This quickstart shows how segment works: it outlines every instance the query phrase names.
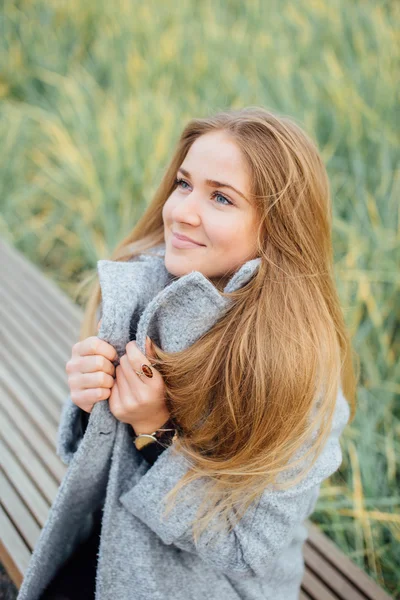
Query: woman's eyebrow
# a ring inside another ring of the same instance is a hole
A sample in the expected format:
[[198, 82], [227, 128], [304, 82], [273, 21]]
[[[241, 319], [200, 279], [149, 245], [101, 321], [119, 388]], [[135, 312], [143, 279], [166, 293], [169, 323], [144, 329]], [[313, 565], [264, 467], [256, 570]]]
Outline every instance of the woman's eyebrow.
[[[229, 188], [236, 192], [239, 195], [245, 200], [248, 202], [247, 198], [238, 190], [229, 184], [224, 183], [214, 180], [210, 179], [206, 179], [205, 182], [208, 185], [212, 187], [224, 187]], [[190, 173], [186, 170], [181, 167], [177, 170], [179, 171], [184, 175], [187, 177], [191, 177]]]

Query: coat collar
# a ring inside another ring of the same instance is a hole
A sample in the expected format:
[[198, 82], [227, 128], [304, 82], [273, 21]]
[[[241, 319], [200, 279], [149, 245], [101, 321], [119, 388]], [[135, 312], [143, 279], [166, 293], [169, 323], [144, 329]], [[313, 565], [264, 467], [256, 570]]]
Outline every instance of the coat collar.
[[[139, 317], [136, 334], [136, 342], [141, 352], [145, 355], [145, 343], [147, 335], [164, 350], [168, 352], [175, 352], [185, 349], [195, 342], [215, 324], [232, 302], [231, 298], [225, 298], [211, 282], [197, 270], [176, 279], [168, 272], [164, 265], [165, 245], [161, 244], [153, 249], [126, 262], [106, 260], [97, 260], [97, 267], [102, 297], [100, 308], [101, 324], [97, 336], [116, 348], [119, 359], [125, 352], [125, 348], [130, 339], [129, 334], [131, 318], [135, 312]], [[92, 410], [89, 426], [94, 436], [99, 431], [111, 437], [111, 433], [116, 431], [117, 421], [109, 409], [107, 400], [95, 404]], [[232, 276], [225, 287], [223, 292], [234, 292], [246, 284], [258, 269], [261, 259], [257, 258], [244, 263]]]
[[[98, 260], [97, 267], [102, 295], [102, 321], [98, 336], [115, 347], [120, 358], [125, 352], [125, 347], [129, 340], [129, 324], [134, 311], [139, 311], [140, 315], [137, 330], [136, 341], [140, 350], [144, 353], [146, 334], [166, 351], [173, 352], [185, 349], [192, 344], [214, 325], [233, 301], [224, 297], [210, 280], [197, 270], [175, 279], [165, 268], [165, 243], [155, 247], [148, 252], [125, 262], [106, 260]], [[244, 263], [232, 276], [224, 288], [224, 293], [233, 292], [244, 286], [258, 269], [261, 259], [255, 258]]]

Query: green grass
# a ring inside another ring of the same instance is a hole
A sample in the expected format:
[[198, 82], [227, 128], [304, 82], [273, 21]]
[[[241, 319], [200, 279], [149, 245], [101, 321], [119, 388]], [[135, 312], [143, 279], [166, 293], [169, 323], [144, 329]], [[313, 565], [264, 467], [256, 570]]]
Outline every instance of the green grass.
[[0, 234], [36, 263], [74, 299], [78, 283], [130, 230], [156, 188], [175, 141], [187, 120], [221, 108], [261, 105], [295, 117], [317, 139], [331, 178], [334, 213], [334, 242], [337, 282], [347, 321], [362, 366], [357, 417], [343, 437], [343, 465], [323, 487], [313, 519], [351, 557], [394, 596], [399, 598], [400, 531], [399, 442], [400, 425], [399, 298], [399, 111], [398, 77], [400, 8], [397, 2], [334, 0], [263, 1], [245, 0], [168, 2], [129, 0], [67, 0], [3, 0], [0, 26]]

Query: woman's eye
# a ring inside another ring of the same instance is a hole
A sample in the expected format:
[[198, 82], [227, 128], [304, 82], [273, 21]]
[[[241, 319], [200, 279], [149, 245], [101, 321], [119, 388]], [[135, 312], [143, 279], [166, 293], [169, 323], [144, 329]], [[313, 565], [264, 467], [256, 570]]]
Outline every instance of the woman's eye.
[[184, 184], [188, 185], [187, 182], [186, 182], [182, 179], [176, 179], [175, 182], [177, 186], [182, 185], [180, 184]]
[[[226, 206], [231, 205], [233, 205], [233, 203], [220, 193], [215, 191], [212, 195], [213, 198], [221, 197], [225, 202], [225, 204], [223, 203], [217, 202], [217, 204], [221, 204]], [[186, 181], [182, 179], [175, 179], [175, 182], [176, 186], [182, 186], [182, 184], [188, 185]], [[188, 188], [184, 188], [182, 189], [186, 189]]]
[[[231, 205], [233, 205], [234, 204], [230, 201], [228, 199], [218, 192], [215, 192], [213, 195], [214, 198], [220, 197], [221, 198], [227, 202], [229, 204], [225, 204], [226, 206]], [[217, 203], [219, 203], [218, 201]]]

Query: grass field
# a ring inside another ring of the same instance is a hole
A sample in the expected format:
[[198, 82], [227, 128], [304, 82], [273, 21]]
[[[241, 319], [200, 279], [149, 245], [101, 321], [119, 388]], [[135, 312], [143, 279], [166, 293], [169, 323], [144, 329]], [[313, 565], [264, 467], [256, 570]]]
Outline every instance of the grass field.
[[334, 217], [334, 242], [337, 282], [347, 321], [362, 366], [357, 417], [343, 437], [344, 460], [340, 470], [323, 487], [313, 519], [350, 556], [395, 597], [400, 598], [399, 566], [400, 562], [400, 400], [400, 310], [399, 126], [399, 44], [400, 6], [398, 2], [335, 0], [226, 1], [94, 0], [2, 0], [0, 22], [0, 235], [25, 253], [74, 299], [77, 283], [127, 234], [155, 191], [175, 141], [187, 120], [221, 108], [261, 105], [296, 118], [318, 142], [331, 179]]

